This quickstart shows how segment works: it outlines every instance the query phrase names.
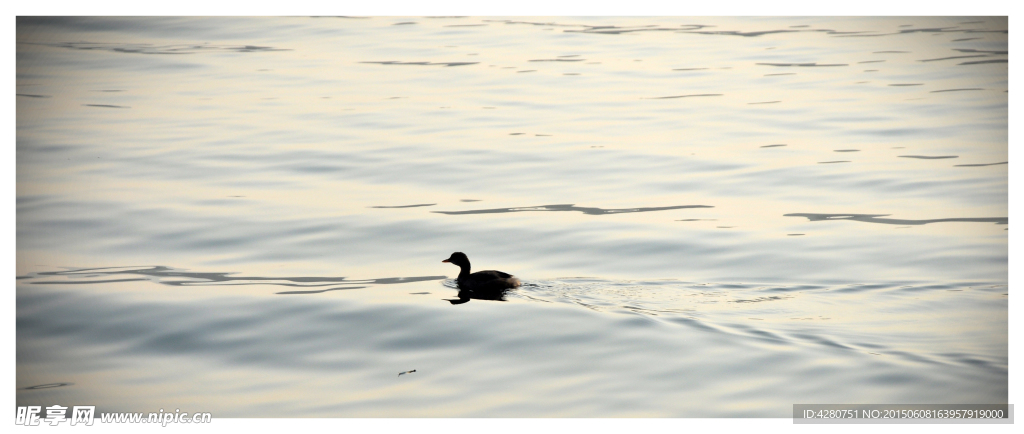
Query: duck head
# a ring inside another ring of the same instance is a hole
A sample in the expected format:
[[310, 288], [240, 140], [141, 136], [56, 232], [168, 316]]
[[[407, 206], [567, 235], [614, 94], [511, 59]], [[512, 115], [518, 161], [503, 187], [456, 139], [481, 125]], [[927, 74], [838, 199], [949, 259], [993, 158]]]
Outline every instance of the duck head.
[[460, 267], [469, 267], [470, 263], [467, 256], [461, 252], [455, 252], [447, 259], [441, 262], [447, 263], [451, 263]]

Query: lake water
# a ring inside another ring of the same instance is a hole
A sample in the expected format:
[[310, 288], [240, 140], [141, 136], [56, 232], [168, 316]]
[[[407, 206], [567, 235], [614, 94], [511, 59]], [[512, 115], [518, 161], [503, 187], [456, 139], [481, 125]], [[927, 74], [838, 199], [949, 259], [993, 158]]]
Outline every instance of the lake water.
[[[17, 22], [17, 405], [97, 405], [97, 411], [203, 411], [218, 417], [789, 417], [796, 403], [1006, 403], [1008, 399], [1008, 23], [1006, 18], [373, 17], [161, 18], [19, 18]], [[475, 270], [496, 269], [517, 275], [525, 284], [501, 301], [475, 300], [455, 305], [457, 268], [440, 262], [456, 251], [466, 252]]]

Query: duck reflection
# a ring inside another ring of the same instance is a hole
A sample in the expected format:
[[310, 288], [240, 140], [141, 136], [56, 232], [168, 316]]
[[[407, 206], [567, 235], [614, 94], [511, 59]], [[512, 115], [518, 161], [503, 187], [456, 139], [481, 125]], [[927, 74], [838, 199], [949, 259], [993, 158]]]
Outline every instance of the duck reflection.
[[458, 299], [444, 299], [454, 305], [466, 303], [472, 299], [483, 300], [506, 301], [505, 295], [512, 289], [488, 290], [472, 290], [460, 289], [457, 295]]

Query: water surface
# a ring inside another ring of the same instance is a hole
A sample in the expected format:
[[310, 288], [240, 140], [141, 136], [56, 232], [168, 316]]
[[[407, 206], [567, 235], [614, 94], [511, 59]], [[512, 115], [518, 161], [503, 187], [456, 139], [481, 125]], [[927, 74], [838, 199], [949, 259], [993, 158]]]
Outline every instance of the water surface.
[[[17, 405], [97, 405], [100, 411], [211, 411], [215, 417], [533, 417], [554, 416], [789, 417], [793, 403], [1007, 403], [1008, 51], [1006, 18], [367, 17], [210, 18], [22, 17], [17, 26]], [[439, 262], [455, 251], [467, 252], [475, 268], [512, 272], [525, 283], [502, 301], [474, 300], [454, 306], [456, 268]]]

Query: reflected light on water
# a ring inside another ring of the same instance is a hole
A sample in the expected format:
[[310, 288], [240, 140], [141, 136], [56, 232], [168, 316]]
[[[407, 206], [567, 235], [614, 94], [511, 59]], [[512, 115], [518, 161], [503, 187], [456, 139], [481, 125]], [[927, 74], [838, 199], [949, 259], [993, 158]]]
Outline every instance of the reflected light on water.
[[[1008, 398], [1008, 21], [1006, 17], [317, 17], [19, 17], [17, 21], [17, 405], [94, 403], [103, 411], [188, 407], [228, 417], [538, 417], [551, 416], [786, 417], [795, 402], [1002, 403]], [[454, 251], [468, 252], [481, 269], [512, 270], [524, 285], [495, 297], [460, 297], [451, 268], [436, 258]]]

